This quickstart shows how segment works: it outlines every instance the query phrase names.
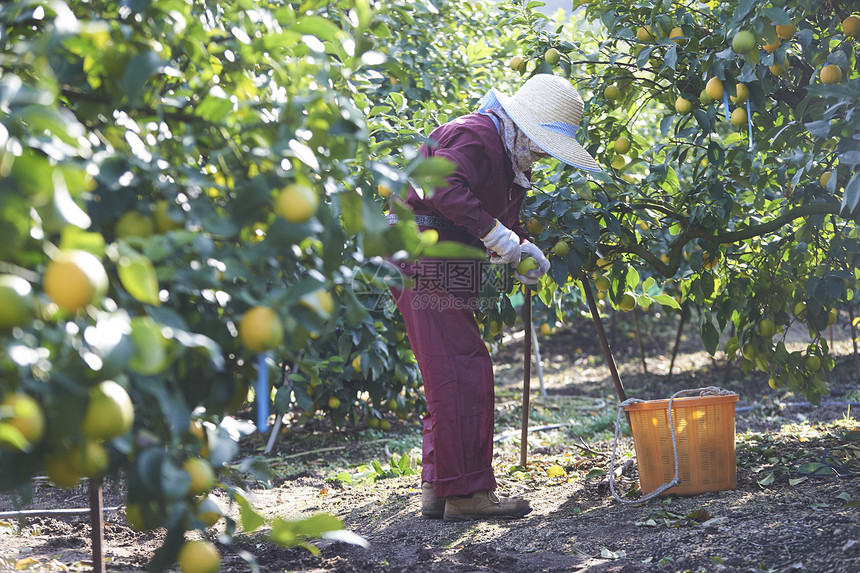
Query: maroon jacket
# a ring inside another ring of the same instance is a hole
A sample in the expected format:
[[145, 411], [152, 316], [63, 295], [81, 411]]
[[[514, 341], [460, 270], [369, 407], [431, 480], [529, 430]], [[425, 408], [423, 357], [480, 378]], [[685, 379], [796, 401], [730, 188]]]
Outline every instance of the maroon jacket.
[[416, 215], [430, 215], [444, 217], [468, 231], [439, 230], [439, 239], [457, 241], [482, 248], [481, 238], [491, 230], [496, 218], [524, 240], [529, 237], [520, 220], [520, 211], [526, 190], [513, 182], [513, 170], [501, 137], [492, 118], [484, 114], [472, 113], [449, 122], [435, 129], [430, 136], [430, 143], [422, 146], [420, 150], [423, 157], [444, 157], [456, 164], [456, 170], [448, 179], [449, 187], [437, 188], [431, 197], [422, 198], [410, 187], [406, 201]]

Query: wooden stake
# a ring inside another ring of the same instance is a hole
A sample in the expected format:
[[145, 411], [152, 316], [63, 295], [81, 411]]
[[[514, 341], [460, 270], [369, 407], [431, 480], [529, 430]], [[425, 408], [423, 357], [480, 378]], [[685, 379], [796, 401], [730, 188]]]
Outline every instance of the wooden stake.
[[642, 343], [638, 317], [637, 309], [633, 309], [633, 319], [635, 331], [636, 340], [638, 345], [640, 356], [643, 373], [648, 374], [644, 348]]
[[603, 352], [620, 402], [626, 401], [627, 397], [619, 375], [616, 366], [606, 335], [589, 281], [587, 277], [583, 277], [581, 283], [586, 296], [587, 301]]
[[92, 550], [92, 570], [96, 573], [105, 573], [104, 554], [103, 556], [104, 526], [102, 485], [100, 481], [96, 480], [90, 480], [88, 484], [90, 508], [91, 534]]
[[[521, 421], [521, 434], [520, 465], [526, 468], [527, 464], [528, 436], [529, 412], [530, 377], [531, 363], [531, 337], [527, 333], [524, 339], [524, 360], [523, 391]], [[530, 333], [532, 329], [532, 308], [531, 293], [528, 287], [524, 285], [524, 293], [525, 297], [523, 309], [523, 316], [525, 332]]]
[[674, 364], [679, 347], [684, 325], [686, 321], [688, 312], [688, 305], [686, 302], [682, 305], [680, 321], [676, 335], [675, 343], [673, 349], [667, 379], [667, 383], [671, 383]]

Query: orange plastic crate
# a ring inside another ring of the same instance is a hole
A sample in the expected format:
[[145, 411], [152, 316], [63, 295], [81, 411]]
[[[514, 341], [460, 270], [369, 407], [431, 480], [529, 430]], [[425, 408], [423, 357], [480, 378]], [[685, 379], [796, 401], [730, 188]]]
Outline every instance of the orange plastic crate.
[[[726, 395], [676, 398], [673, 403], [673, 419], [678, 450], [680, 485], [669, 489], [661, 495], [691, 495], [712, 491], [734, 489], [737, 484], [735, 437], [735, 402], [739, 399], [736, 394]], [[668, 418], [668, 399], [635, 403], [624, 407], [630, 419], [639, 474], [639, 485], [643, 495], [651, 492], [674, 477], [674, 458]]]

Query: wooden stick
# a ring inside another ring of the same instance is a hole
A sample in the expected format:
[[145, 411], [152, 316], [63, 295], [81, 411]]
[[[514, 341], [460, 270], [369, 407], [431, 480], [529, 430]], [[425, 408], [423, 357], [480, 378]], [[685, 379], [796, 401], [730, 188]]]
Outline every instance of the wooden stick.
[[104, 523], [103, 506], [102, 485], [100, 481], [96, 480], [90, 480], [88, 485], [90, 506], [91, 535], [92, 547], [92, 570], [96, 573], [105, 573], [105, 567], [103, 551], [104, 533]]
[[[522, 411], [521, 418], [521, 433], [520, 466], [527, 467], [528, 435], [529, 411], [530, 378], [531, 364], [531, 337], [527, 334], [524, 339], [524, 362], [523, 385]], [[530, 333], [532, 326], [532, 308], [531, 293], [528, 287], [524, 285], [524, 293], [525, 297], [523, 309], [523, 316], [525, 332]]]
[[667, 379], [667, 383], [671, 383], [673, 368], [676, 357], [679, 347], [684, 325], [685, 324], [688, 312], [688, 305], [686, 302], [682, 305], [681, 312], [680, 322], [679, 324], [673, 349]]
[[627, 397], [614, 360], [603, 326], [591, 287], [587, 277], [583, 277], [581, 282], [592, 317], [604, 355], [608, 367], [620, 402], [626, 401]]
[[646, 374], [648, 373], [647, 368], [644, 349], [642, 342], [641, 335], [638, 318], [638, 314], [636, 308], [633, 311], [633, 319], [635, 331], [636, 340], [638, 345], [640, 356], [643, 373]]
[[532, 322], [531, 329], [531, 337], [534, 350], [536, 367], [538, 375], [540, 387], [540, 392], [542, 397], [547, 397], [544, 382], [541, 356], [536, 330]]
[[851, 334], [856, 368], [860, 373], [860, 352], [858, 352], [858, 344], [857, 331], [855, 323], [853, 308], [851, 305], [847, 305], [848, 307], [849, 318], [851, 330]]
[[[86, 508], [71, 508], [49, 509], [37, 509], [0, 512], [0, 519], [16, 519], [34, 517], [68, 517], [90, 515], [92, 510], [88, 507]], [[110, 512], [119, 511], [123, 508], [118, 506], [116, 507], [108, 507], [103, 509], [104, 512]]]

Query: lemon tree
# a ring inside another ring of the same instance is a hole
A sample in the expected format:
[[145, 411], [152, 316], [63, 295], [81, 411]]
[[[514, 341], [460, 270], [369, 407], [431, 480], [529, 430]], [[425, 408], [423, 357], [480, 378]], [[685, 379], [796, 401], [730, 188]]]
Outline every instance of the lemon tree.
[[[451, 171], [446, 162], [422, 161], [413, 150], [435, 124], [472, 107], [490, 84], [511, 82], [510, 70], [493, 67], [495, 58], [509, 59], [518, 47], [515, 31], [496, 33], [485, 22], [510, 18], [514, 7], [448, 1], [376, 3], [366, 1], [224, 4], [217, 9], [178, 0], [136, 3], [61, 1], [50, 3], [6, 3], [0, 9], [4, 89], [0, 91], [0, 341], [0, 488], [31, 495], [30, 478], [45, 474], [60, 488], [122, 473], [128, 486], [126, 516], [136, 529], [166, 527], [167, 533], [149, 568], [162, 571], [176, 564], [188, 528], [204, 530], [217, 516], [200, 498], [217, 486], [243, 508], [239, 521], [226, 517], [228, 531], [253, 531], [266, 523], [234, 484], [238, 450], [236, 418], [253, 418], [253, 404], [273, 400], [275, 413], [301, 425], [326, 417], [330, 422], [390, 428], [395, 420], [413, 420], [425, 409], [419, 372], [388, 290], [399, 279], [384, 275], [384, 257], [413, 261], [421, 256], [475, 256], [418, 229], [404, 212], [402, 225], [390, 228], [384, 216], [385, 199], [403, 193], [408, 183], [431, 190]], [[294, 529], [282, 521], [273, 541], [291, 546], [343, 525], [335, 518], [312, 521]], [[541, 50], [541, 65], [565, 69], [569, 46]], [[198, 557], [179, 560], [185, 571]]]
[[[544, 229], [533, 238], [546, 251], [561, 238], [571, 246], [566, 257], [551, 257], [552, 277], [541, 284], [540, 297], [550, 308], [561, 310], [568, 299], [581, 300], [576, 280], [597, 278], [613, 307], [659, 303], [669, 309], [693, 302], [705, 310], [698, 326], [707, 349], [741, 359], [744, 369], [763, 369], [775, 380], [817, 402], [827, 391], [827, 373], [835, 364], [824, 332], [831, 317], [849, 309], [856, 315], [858, 224], [860, 189], [857, 109], [860, 80], [857, 70], [856, 16], [846, 4], [820, 4], [789, 0], [767, 3], [739, 0], [706, 3], [650, 1], [629, 3], [608, 0], [579, 5], [573, 18], [593, 24], [568, 31], [562, 26], [547, 29], [545, 18], [524, 11], [516, 21], [530, 28], [528, 54], [543, 49], [548, 44], [572, 45], [565, 54], [577, 67], [541, 71], [568, 76], [585, 96], [587, 125], [581, 141], [606, 169], [603, 174], [589, 176], [556, 166], [536, 169], [541, 191], [528, 199], [527, 216], [539, 220]], [[809, 345], [801, 349], [787, 347], [784, 332], [796, 323], [809, 331]], [[631, 157], [621, 159], [615, 143], [621, 136], [632, 140]], [[722, 349], [719, 341], [734, 325], [737, 335]], [[763, 319], [774, 325], [759, 331]], [[792, 310], [802, 303], [803, 314]]]

